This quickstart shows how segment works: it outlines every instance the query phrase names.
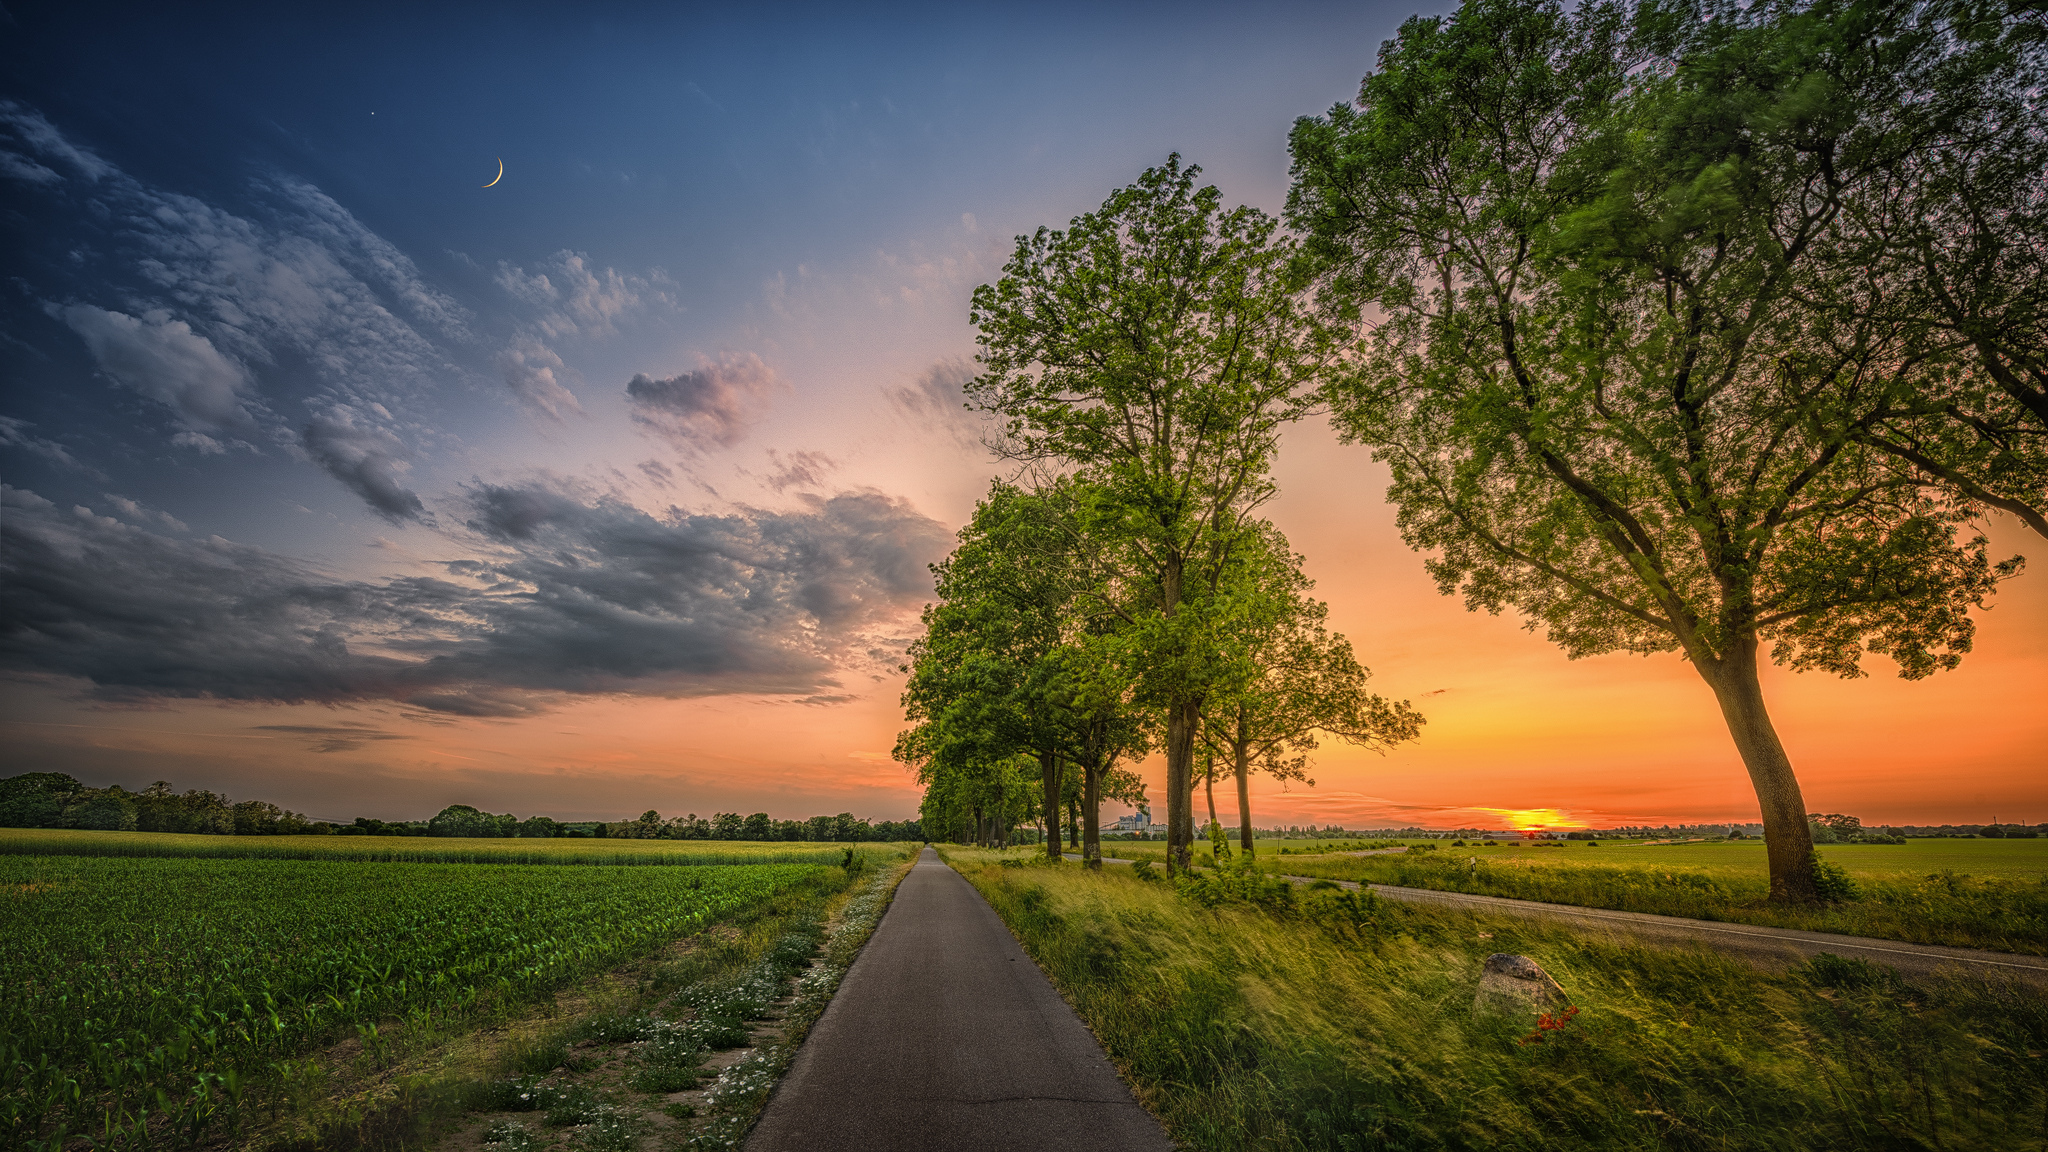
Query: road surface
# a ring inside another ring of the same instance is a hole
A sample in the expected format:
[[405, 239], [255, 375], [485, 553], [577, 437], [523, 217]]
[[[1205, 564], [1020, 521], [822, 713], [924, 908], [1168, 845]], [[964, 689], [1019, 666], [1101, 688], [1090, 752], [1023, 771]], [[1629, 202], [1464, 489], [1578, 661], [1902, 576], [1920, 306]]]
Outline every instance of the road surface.
[[1138, 1105], [1095, 1039], [972, 886], [927, 848], [896, 891], [894, 901], [800, 1051], [745, 1145], [748, 1152], [936, 1152], [1058, 1149], [1062, 1152], [1169, 1152], [1174, 1147], [1157, 1121]]

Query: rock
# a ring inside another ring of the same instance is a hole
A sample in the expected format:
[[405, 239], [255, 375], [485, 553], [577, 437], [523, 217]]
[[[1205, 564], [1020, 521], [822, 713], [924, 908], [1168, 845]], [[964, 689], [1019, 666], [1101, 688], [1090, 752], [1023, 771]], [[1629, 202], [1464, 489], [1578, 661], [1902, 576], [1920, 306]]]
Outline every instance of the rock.
[[1486, 957], [1474, 1002], [1475, 1011], [1518, 1012], [1548, 1011], [1562, 1008], [1570, 1002], [1561, 987], [1531, 958], [1521, 955], [1497, 953]]

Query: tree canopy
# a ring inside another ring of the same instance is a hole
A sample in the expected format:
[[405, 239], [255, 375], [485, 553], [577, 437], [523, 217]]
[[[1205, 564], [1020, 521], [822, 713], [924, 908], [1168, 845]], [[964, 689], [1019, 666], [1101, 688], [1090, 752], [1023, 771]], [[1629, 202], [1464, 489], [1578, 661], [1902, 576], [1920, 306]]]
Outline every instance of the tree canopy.
[[1797, 778], [1765, 708], [1756, 667], [1762, 651], [1791, 668], [1857, 676], [1866, 651], [1889, 657], [1908, 678], [1955, 666], [1972, 642], [1971, 612], [2020, 561], [1994, 559], [1971, 523], [1985, 503], [1878, 444], [1880, 431], [1947, 387], [1986, 397], [1985, 363], [1933, 347], [1931, 312], [1871, 308], [1843, 254], [1845, 221], [1877, 214], [1909, 141], [1866, 131], [1871, 110], [1887, 102], [1885, 40], [1870, 41], [1860, 5], [1712, 10], [1469, 0], [1452, 18], [1412, 18], [1386, 47], [1355, 102], [1295, 125], [1289, 216], [1322, 269], [1322, 305], [1363, 325], [1357, 359], [1325, 389], [1343, 433], [1389, 463], [1401, 528], [1445, 593], [1461, 592], [1472, 609], [1517, 609], [1570, 654], [1680, 651], [1714, 690], [1762, 805], [1776, 898], [1814, 899], [1811, 847]]

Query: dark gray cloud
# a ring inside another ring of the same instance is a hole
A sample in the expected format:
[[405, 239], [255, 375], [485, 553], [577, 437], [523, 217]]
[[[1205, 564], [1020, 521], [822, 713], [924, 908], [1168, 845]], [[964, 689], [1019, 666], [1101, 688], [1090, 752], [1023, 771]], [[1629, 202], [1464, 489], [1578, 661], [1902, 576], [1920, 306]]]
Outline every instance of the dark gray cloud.
[[634, 421], [685, 448], [698, 448], [707, 443], [729, 446], [745, 438], [748, 422], [779, 383], [771, 369], [754, 354], [742, 354], [704, 365], [697, 370], [662, 379], [638, 373], [629, 381], [626, 390]]
[[312, 725], [253, 725], [254, 731], [275, 732], [308, 737], [312, 751], [324, 753], [354, 750], [372, 742], [413, 739], [410, 735], [382, 731], [365, 725], [316, 726]]
[[101, 700], [134, 703], [166, 698], [335, 703], [392, 699], [432, 713], [510, 717], [542, 711], [564, 695], [617, 693], [671, 697], [751, 692], [827, 698], [843, 672], [878, 664], [871, 652], [900, 653], [908, 617], [931, 593], [928, 569], [951, 542], [945, 529], [900, 501], [872, 491], [808, 498], [794, 511], [653, 515], [611, 497], [585, 497], [549, 484], [476, 487], [468, 524], [481, 546], [477, 558], [446, 562], [447, 577], [402, 577], [379, 582], [338, 580], [291, 559], [221, 539], [180, 540], [80, 508], [65, 511], [29, 491], [3, 488], [9, 536], [0, 561], [0, 669], [19, 675], [73, 678]]
[[364, 500], [378, 515], [395, 524], [424, 519], [425, 509], [419, 497], [400, 483], [397, 477], [406, 467], [406, 449], [399, 439], [384, 428], [358, 418], [353, 410], [339, 405], [318, 416], [302, 430], [301, 445], [312, 460]]

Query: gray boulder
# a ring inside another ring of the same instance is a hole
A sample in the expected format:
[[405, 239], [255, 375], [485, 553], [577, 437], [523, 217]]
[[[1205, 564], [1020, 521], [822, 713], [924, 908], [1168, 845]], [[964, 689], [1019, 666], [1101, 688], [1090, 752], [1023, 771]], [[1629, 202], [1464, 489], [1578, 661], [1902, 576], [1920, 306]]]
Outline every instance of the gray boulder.
[[1523, 955], [1497, 953], [1486, 957], [1473, 1005], [1477, 1011], [1524, 1013], [1562, 1009], [1570, 1001], [1558, 983], [1531, 958]]

